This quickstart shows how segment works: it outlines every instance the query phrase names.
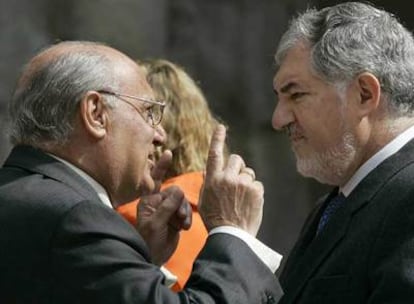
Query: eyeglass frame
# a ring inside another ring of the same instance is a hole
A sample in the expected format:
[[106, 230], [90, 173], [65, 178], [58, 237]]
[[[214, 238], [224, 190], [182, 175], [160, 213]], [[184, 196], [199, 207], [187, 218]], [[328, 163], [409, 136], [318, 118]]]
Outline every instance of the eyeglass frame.
[[[151, 121], [151, 127], [155, 127], [160, 124], [163, 118], [164, 108], [165, 110], [166, 103], [162, 101], [153, 100], [146, 98], [127, 94], [123, 94], [116, 92], [108, 90], [103, 89], [101, 90], [97, 90], [98, 93], [111, 95], [117, 97], [121, 100], [125, 102], [134, 108], [147, 123], [149, 123], [149, 118]], [[142, 112], [136, 105], [129, 101], [121, 97], [123, 97], [129, 98], [155, 105], [160, 106], [160, 113], [161, 113], [160, 117], [158, 121], [154, 121], [153, 108], [148, 108], [147, 111], [148, 114], [146, 118]]]

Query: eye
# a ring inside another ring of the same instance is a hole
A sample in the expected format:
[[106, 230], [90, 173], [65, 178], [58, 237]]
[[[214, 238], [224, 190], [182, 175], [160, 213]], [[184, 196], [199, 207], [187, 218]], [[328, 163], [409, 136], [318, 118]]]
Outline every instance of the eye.
[[295, 92], [290, 95], [290, 99], [295, 100], [296, 100], [306, 95], [308, 93], [302, 92]]
[[153, 116], [152, 115], [154, 111], [154, 106], [152, 105], [147, 107], [146, 106], [145, 110], [148, 114], [149, 116]]

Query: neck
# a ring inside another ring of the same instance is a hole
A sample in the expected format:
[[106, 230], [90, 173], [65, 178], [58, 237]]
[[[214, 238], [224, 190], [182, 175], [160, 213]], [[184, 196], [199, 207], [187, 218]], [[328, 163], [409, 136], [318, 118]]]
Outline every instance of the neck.
[[345, 185], [358, 169], [379, 151], [407, 129], [414, 125], [414, 119], [412, 118], [403, 117], [392, 120], [382, 120], [375, 124], [366, 132], [367, 140], [361, 142], [355, 146], [356, 152], [355, 158], [354, 160], [347, 170], [347, 174], [343, 175], [342, 181], [339, 185], [340, 187]]
[[394, 139], [410, 127], [414, 125], [414, 118], [410, 117], [402, 117], [393, 120], [381, 121], [373, 128], [372, 133], [375, 136], [372, 136], [372, 140], [369, 141], [367, 146], [368, 148], [365, 153], [364, 162], [374, 155], [376, 153]]

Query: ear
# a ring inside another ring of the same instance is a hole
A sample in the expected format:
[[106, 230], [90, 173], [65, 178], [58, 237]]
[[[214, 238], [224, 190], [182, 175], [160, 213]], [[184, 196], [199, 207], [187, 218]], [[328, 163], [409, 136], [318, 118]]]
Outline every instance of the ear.
[[362, 116], [366, 116], [377, 109], [379, 105], [380, 101], [381, 91], [381, 87], [378, 78], [372, 74], [367, 72], [365, 72], [358, 75], [357, 79], [357, 86], [359, 90], [359, 97], [357, 106], [361, 115]]
[[81, 119], [85, 128], [89, 135], [97, 139], [103, 138], [106, 134], [108, 126], [109, 119], [108, 118], [107, 108], [104, 103], [102, 95], [95, 91], [88, 91], [81, 100], [80, 105], [80, 111]]

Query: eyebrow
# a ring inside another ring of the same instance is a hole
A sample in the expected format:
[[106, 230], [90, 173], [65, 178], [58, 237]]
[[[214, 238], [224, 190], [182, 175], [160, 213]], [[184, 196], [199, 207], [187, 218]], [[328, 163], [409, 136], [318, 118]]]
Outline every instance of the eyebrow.
[[[287, 93], [291, 90], [297, 87], [299, 87], [299, 85], [295, 82], [292, 81], [283, 86], [280, 90], [281, 93]], [[280, 95], [279, 94], [275, 88], [273, 88], [273, 90], [276, 96]]]
[[290, 82], [288, 83], [281, 88], [280, 91], [282, 93], [286, 93], [291, 90], [297, 87], [299, 87], [299, 85], [295, 82]]

